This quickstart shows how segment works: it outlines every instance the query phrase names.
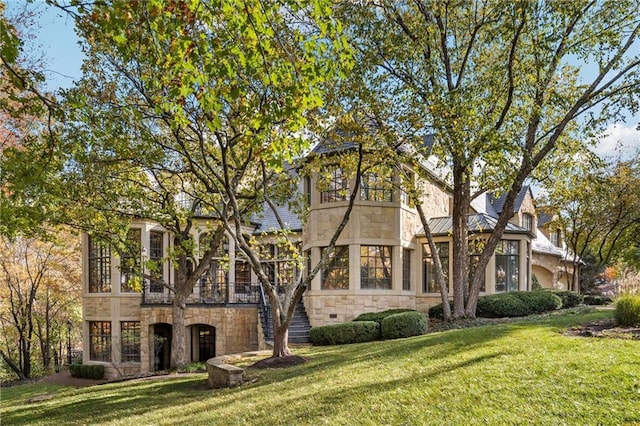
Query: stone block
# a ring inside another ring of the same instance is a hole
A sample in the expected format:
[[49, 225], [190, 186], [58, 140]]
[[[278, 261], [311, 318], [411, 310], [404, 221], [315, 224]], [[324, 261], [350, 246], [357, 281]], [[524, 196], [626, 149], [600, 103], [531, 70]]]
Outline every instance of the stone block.
[[243, 383], [243, 369], [230, 364], [226, 364], [214, 358], [207, 361], [208, 381], [209, 388], [225, 388], [238, 386]]

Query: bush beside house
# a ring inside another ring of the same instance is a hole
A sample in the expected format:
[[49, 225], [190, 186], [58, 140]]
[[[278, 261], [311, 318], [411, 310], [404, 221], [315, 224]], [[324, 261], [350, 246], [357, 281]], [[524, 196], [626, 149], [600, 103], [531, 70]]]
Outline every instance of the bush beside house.
[[428, 330], [428, 322], [425, 315], [416, 311], [410, 311], [406, 312], [398, 313], [384, 317], [381, 324], [382, 339], [392, 339], [403, 338], [425, 334]]
[[[512, 292], [489, 295], [479, 297], [477, 307], [476, 315], [479, 317], [491, 318], [516, 317], [542, 313], [559, 309], [563, 306], [563, 298], [551, 291], [537, 291], [533, 292]], [[429, 309], [429, 317], [443, 319], [442, 304], [438, 304]], [[567, 303], [573, 302], [575, 299], [567, 295]]]
[[380, 337], [379, 323], [372, 321], [360, 321], [355, 322], [335, 324], [317, 327], [313, 327], [310, 332], [310, 340], [313, 345], [337, 345], [368, 342], [376, 340]]
[[104, 365], [96, 365], [74, 364], [70, 364], [69, 369], [72, 377], [80, 378], [84, 378], [96, 380], [100, 380], [104, 378]]
[[310, 331], [310, 342], [315, 345], [335, 345], [367, 342], [376, 340], [401, 338], [424, 334], [428, 329], [427, 317], [422, 313], [409, 309], [392, 309], [386, 311], [360, 314], [353, 322], [314, 327]]

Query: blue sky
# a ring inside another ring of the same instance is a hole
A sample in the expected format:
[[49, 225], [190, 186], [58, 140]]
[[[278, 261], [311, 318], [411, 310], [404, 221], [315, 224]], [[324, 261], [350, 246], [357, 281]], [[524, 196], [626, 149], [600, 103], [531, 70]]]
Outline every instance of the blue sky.
[[[35, 44], [40, 46], [45, 56], [47, 84], [47, 89], [53, 91], [59, 88], [67, 88], [71, 86], [74, 80], [80, 78], [83, 55], [77, 42], [78, 40], [73, 28], [73, 21], [62, 12], [47, 6], [43, 0], [36, 0], [28, 7], [34, 7], [42, 12], [39, 22], [41, 27]], [[616, 155], [616, 146], [621, 145], [621, 153], [623, 157], [629, 157], [640, 145], [640, 131], [636, 130], [636, 126], [640, 126], [640, 115], [628, 115], [626, 123], [613, 124], [607, 129], [608, 136], [598, 144], [595, 150], [600, 154]], [[25, 0], [4, 0], [9, 8], [25, 6]], [[584, 70], [588, 73], [588, 67]]]

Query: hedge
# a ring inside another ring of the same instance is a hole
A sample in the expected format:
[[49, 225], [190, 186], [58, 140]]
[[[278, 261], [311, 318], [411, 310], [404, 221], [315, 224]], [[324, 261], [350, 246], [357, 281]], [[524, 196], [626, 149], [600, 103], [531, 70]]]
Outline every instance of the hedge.
[[428, 329], [428, 322], [425, 315], [416, 311], [408, 311], [387, 316], [383, 319], [381, 324], [382, 330], [382, 339], [393, 339], [402, 338], [425, 334]]
[[379, 312], [373, 312], [365, 313], [361, 314], [354, 319], [354, 321], [374, 321], [380, 324], [386, 317], [400, 313], [411, 312], [416, 312], [415, 310], [409, 309], [392, 309]]
[[617, 300], [614, 315], [614, 317], [617, 323], [622, 326], [629, 326], [640, 325], [640, 295], [632, 296], [627, 295], [621, 297]]
[[344, 323], [315, 327], [311, 328], [310, 335], [310, 340], [313, 345], [338, 345], [356, 343], [369, 342], [379, 339], [380, 333], [380, 324], [374, 321], [358, 321], [356, 322]]
[[104, 365], [94, 365], [74, 364], [70, 364], [69, 367], [71, 376], [79, 378], [86, 378], [90, 379], [99, 380], [104, 378]]
[[562, 290], [548, 290], [552, 293], [558, 296], [562, 299], [562, 309], [571, 308], [575, 307], [583, 303], [583, 296], [574, 291]]
[[476, 315], [479, 317], [498, 318], [503, 317], [518, 317], [542, 313], [559, 309], [563, 302], [561, 298], [552, 292], [539, 291], [533, 292], [512, 292], [481, 296], [478, 301]]
[[583, 299], [583, 303], [586, 305], [607, 305], [612, 303], [614, 301], [610, 298], [605, 296], [597, 295], [584, 295]]

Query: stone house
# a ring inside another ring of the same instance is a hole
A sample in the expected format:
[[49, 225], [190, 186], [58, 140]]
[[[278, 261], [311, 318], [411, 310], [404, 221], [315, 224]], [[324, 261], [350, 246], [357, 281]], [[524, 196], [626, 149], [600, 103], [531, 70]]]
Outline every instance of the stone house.
[[[339, 238], [330, 264], [316, 276], [304, 295], [300, 312], [307, 327], [349, 321], [361, 313], [396, 308], [410, 308], [425, 312], [441, 299], [432, 268], [432, 257], [417, 213], [401, 189], [382, 184], [379, 176], [365, 175], [348, 224]], [[165, 369], [169, 366], [171, 342], [171, 294], [163, 287], [144, 283], [142, 293], [133, 291], [129, 282], [132, 278], [125, 261], [114, 254], [108, 246], [85, 235], [83, 239], [83, 362], [104, 364], [108, 378]], [[187, 359], [194, 362], [225, 354], [265, 348], [269, 335], [263, 294], [254, 274], [235, 249], [233, 240], [228, 239], [207, 273], [199, 281], [190, 297], [185, 316]], [[531, 189], [525, 186], [518, 197], [511, 221], [496, 252], [485, 271], [483, 294], [532, 289], [533, 273], [543, 287], [566, 288], [561, 252], [538, 227], [539, 221]], [[329, 185], [319, 190], [314, 177], [300, 180], [299, 189], [306, 197], [309, 207], [308, 217], [304, 223], [286, 208], [279, 206], [279, 211], [309, 265], [316, 265], [348, 205], [345, 190], [355, 184], [339, 169], [332, 170]], [[443, 265], [451, 278], [451, 192], [445, 180], [438, 176], [434, 165], [426, 162], [431, 179], [420, 183], [426, 196], [424, 205]], [[245, 232], [255, 235], [268, 254], [265, 264], [273, 280], [291, 279], [300, 272], [291, 264], [291, 254], [280, 249], [268, 231], [278, 227], [274, 213], [266, 208], [263, 215], [253, 217]], [[171, 248], [171, 236], [159, 225], [146, 221], [131, 222], [129, 237], [139, 248], [141, 258], [159, 261], [161, 277], [171, 283], [174, 272], [164, 259]], [[493, 229], [504, 199], [485, 194], [473, 201], [469, 223], [472, 247], [470, 259], [473, 264], [476, 244]], [[203, 231], [193, 230], [195, 242], [206, 237], [206, 217], [202, 217]], [[400, 182], [395, 171], [384, 179]], [[289, 341], [297, 336], [292, 330]]]

